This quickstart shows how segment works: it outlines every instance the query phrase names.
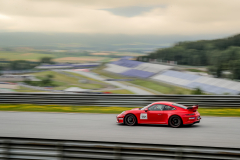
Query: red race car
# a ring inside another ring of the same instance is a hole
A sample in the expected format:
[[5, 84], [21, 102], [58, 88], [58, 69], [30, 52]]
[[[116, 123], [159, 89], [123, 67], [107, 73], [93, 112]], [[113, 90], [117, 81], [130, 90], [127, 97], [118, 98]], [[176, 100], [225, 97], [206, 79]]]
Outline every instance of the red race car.
[[166, 102], [160, 101], [162, 102], [155, 102], [145, 107], [141, 108], [137, 108], [123, 112], [117, 116], [117, 123], [122, 123], [131, 126], [138, 124], [161, 124], [170, 125], [170, 126], [175, 128], [179, 127], [183, 125], [191, 125], [197, 123], [199, 123], [201, 118], [199, 112], [197, 111], [198, 107], [198, 105], [192, 106], [193, 107], [188, 107], [183, 105], [171, 102]]

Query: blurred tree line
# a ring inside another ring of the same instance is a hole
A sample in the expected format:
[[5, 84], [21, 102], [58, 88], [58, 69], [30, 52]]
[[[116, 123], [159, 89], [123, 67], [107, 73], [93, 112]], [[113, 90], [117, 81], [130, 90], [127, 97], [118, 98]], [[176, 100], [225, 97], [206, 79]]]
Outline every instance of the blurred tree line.
[[169, 48], [161, 49], [149, 54], [148, 56], [141, 56], [136, 59], [142, 61], [148, 61], [152, 59], [156, 59], [159, 61], [177, 61], [177, 63], [181, 65], [202, 66], [208, 66], [209, 72], [210, 72], [217, 77], [222, 77], [222, 72], [227, 70], [232, 72], [232, 79], [240, 79], [240, 34], [229, 38], [212, 40], [206, 40], [191, 42], [180, 42]]

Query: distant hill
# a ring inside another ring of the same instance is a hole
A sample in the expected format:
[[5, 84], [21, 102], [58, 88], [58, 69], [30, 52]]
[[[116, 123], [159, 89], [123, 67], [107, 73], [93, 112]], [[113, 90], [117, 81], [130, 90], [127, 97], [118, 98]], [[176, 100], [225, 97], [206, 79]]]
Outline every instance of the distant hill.
[[133, 52], [142, 53], [154, 51], [157, 48], [163, 48], [168, 47], [175, 43], [179, 41], [189, 41], [203, 39], [214, 39], [225, 36], [225, 34], [211, 35], [212, 34], [206, 35], [134, 35], [112, 34], [91, 34], [69, 33], [45, 33], [23, 32], [0, 32], [0, 47], [32, 47], [40, 49], [54, 49], [59, 50], [63, 49], [68, 50], [77, 50], [100, 51], [106, 51], [129, 52]]
[[147, 56], [138, 57], [138, 60], [142, 60], [147, 61], [150, 59], [154, 59], [166, 61], [177, 61], [177, 63], [182, 65], [203, 66], [209, 66], [209, 71], [216, 75], [218, 77], [222, 77], [222, 71], [229, 70], [233, 73], [231, 78], [236, 79], [240, 79], [240, 34], [234, 36], [226, 38], [213, 40], [205, 40], [189, 42], [190, 41], [184, 42], [180, 42], [176, 44], [172, 47], [157, 50], [151, 53]]

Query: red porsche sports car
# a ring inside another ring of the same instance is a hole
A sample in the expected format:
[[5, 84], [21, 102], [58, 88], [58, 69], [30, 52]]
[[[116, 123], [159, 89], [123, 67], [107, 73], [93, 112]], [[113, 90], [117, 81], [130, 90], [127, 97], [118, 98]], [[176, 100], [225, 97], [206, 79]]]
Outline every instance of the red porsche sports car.
[[137, 108], [123, 112], [117, 116], [117, 123], [122, 123], [131, 126], [138, 124], [165, 124], [175, 128], [179, 127], [182, 125], [191, 125], [197, 123], [199, 123], [201, 118], [199, 112], [197, 111], [198, 107], [198, 105], [192, 106], [193, 107], [188, 107], [183, 105], [171, 102], [166, 102], [160, 101], [162, 102], [155, 102], [145, 107], [141, 108]]

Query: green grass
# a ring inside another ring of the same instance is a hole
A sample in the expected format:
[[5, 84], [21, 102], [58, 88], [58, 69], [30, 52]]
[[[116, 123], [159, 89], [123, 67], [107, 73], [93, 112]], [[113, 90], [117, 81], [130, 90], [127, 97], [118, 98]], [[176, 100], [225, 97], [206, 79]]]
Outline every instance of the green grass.
[[87, 113], [109, 113], [116, 114], [120, 113], [125, 110], [129, 110], [133, 108], [131, 107], [107, 107], [89, 106], [69, 106], [51, 105], [41, 105], [23, 104], [16, 104], [18, 105], [12, 104], [0, 104], [0, 111], [22, 111], [41, 112], [68, 112]]
[[[91, 59], [97, 59], [98, 61], [107, 62], [111, 61], [112, 60], [116, 58], [111, 58], [111, 55], [109, 55], [109, 57], [94, 56], [89, 54], [90, 55], [82, 54], [81, 52], [77, 53], [58, 52], [45, 52], [33, 50], [29, 51], [0, 51], [0, 59], [4, 59], [12, 61], [13, 60], [23, 60], [34, 61], [38, 61], [43, 57], [51, 57], [55, 60], [53, 61], [62, 62], [83, 62], [87, 60], [82, 60], [78, 58], [86, 58], [90, 60], [88, 61], [92, 61]], [[64, 58], [67, 57], [76, 57], [77, 59], [68, 60], [60, 59], [58, 58]], [[96, 60], [92, 60], [94, 61]]]
[[134, 94], [134, 93], [128, 90], [122, 89], [120, 90], [112, 90], [106, 91], [108, 90], [105, 91], [104, 89], [104, 92], [110, 92], [114, 94]]
[[103, 85], [99, 84], [87, 83], [80, 83], [78, 78], [73, 77], [69, 77], [69, 76], [52, 71], [43, 71], [45, 72], [40, 72], [32, 74], [35, 75], [37, 78], [42, 79], [40, 78], [44, 77], [49, 74], [54, 76], [54, 82], [58, 87], [53, 88], [57, 90], [62, 90], [71, 87], [79, 87], [84, 89], [88, 89], [103, 88]]
[[119, 79], [126, 79], [126, 77], [125, 76], [117, 75], [119, 74], [114, 74], [107, 72], [106, 72], [102, 69], [106, 68], [104, 66], [100, 66], [100, 67], [93, 69], [92, 72], [99, 73], [97, 74], [102, 75], [110, 78]]
[[[99, 83], [105, 85], [107, 88], [107, 86], [111, 86], [111, 85], [105, 82], [99, 81], [92, 78], [87, 77], [76, 73], [66, 72], [69, 74], [76, 76], [80, 78], [83, 78], [88, 80], [93, 81], [97, 83]], [[128, 90], [122, 89], [120, 90], [106, 90], [106, 91], [104, 90], [103, 92], [110, 92], [114, 94], [134, 94], [134, 93]], [[113, 86], [114, 88], [118, 88], [117, 86]]]
[[[147, 80], [136, 78], [130, 78], [134, 80], [132, 81], [127, 81], [130, 83], [147, 88], [160, 92], [164, 94], [191, 94], [191, 90], [175, 86], [164, 83], [152, 81], [153, 80]], [[93, 70], [92, 71], [101, 75], [105, 75], [104, 76], [116, 79], [126, 79], [126, 77], [119, 75], [110, 73], [103, 70], [104, 67], [102, 66]]]
[[[75, 77], [70, 77], [70, 76], [52, 71], [46, 71], [42, 72], [34, 73], [35, 76], [40, 79], [44, 77], [49, 74], [54, 76], [54, 84], [58, 86], [53, 88], [56, 90], [63, 90], [70, 87], [79, 87], [85, 89], [100, 89], [106, 87], [111, 86], [111, 85], [104, 82], [93, 79], [76, 73], [67, 72], [67, 74], [72, 75]], [[121, 89], [123, 90], [115, 90], [103, 91], [106, 92], [110, 92], [114, 94], [135, 94], [127, 90]], [[90, 81], [86, 83], [81, 83], [80, 84], [79, 79], [83, 79], [88, 80]], [[116, 88], [118, 87], [113, 86]]]
[[[47, 75], [52, 75], [54, 76], [53, 80], [53, 84], [57, 86], [58, 87], [53, 87], [53, 89], [58, 90], [63, 90], [70, 87], [79, 87], [85, 89], [100, 89], [105, 88], [111, 85], [104, 82], [100, 81], [90, 78], [75, 73], [67, 72], [67, 74], [72, 75], [74, 77], [52, 71], [44, 71], [42, 72], [34, 73], [33, 76], [34, 74], [37, 78], [42, 79]], [[108, 90], [102, 92], [110, 92], [114, 94], [135, 94], [125, 89], [121, 89], [119, 90]], [[26, 88], [22, 88], [18, 90], [15, 91], [24, 92], [39, 92], [39, 91], [31, 89]], [[79, 82], [80, 79], [84, 79], [89, 81], [87, 83], [83, 83]], [[119, 88], [117, 87], [113, 86], [116, 88]]]
[[[108, 85], [109, 85], [109, 84], [102, 81], [87, 77], [88, 76], [84, 76], [80, 74], [71, 72], [63, 71], [70, 75], [72, 75], [80, 78], [83, 79], [89, 80], [94, 82], [103, 84]], [[116, 88], [118, 88], [117, 86]]]
[[21, 86], [20, 85], [19, 89], [15, 89], [14, 91], [21, 92], [45, 92], [47, 91], [38, 90], [25, 87]]
[[236, 117], [240, 117], [240, 108], [199, 108], [198, 111], [202, 116], [221, 116]]
[[[41, 112], [67, 112], [86, 113], [101, 113], [118, 114], [122, 112], [123, 111], [132, 109], [134, 107], [119, 107], [115, 106], [109, 107], [89, 106], [80, 106], [54, 105], [43, 105], [23, 104], [0, 104], [0, 111], [22, 111]], [[201, 115], [202, 116], [213, 116], [232, 117], [240, 117], [240, 108], [199, 108], [198, 111]], [[138, 107], [142, 107], [144, 106], [140, 106]]]
[[49, 54], [33, 53], [31, 51], [29, 52], [24, 52], [26, 53], [20, 52], [10, 52], [4, 51], [6, 52], [1, 51], [0, 54], [0, 59], [15, 60], [22, 60], [37, 61], [43, 57], [54, 57], [54, 56]]

